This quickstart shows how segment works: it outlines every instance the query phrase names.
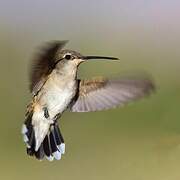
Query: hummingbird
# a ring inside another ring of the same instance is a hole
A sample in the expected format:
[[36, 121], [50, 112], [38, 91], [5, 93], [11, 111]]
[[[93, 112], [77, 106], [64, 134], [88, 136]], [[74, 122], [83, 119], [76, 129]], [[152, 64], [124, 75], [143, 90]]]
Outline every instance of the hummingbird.
[[81, 63], [90, 61], [96, 59], [116, 61], [119, 58], [103, 56], [85, 56], [73, 50], [64, 49], [64, 47], [68, 41], [49, 41], [32, 62], [30, 74], [30, 91], [32, 95], [32, 99], [27, 108], [25, 119], [22, 129], [23, 139], [26, 145], [27, 153], [28, 155], [33, 156], [40, 160], [45, 158], [51, 161], [55, 159], [60, 161], [61, 155], [65, 153], [65, 143], [58, 124], [58, 120], [65, 110], [69, 109], [72, 112], [87, 112], [105, 110], [123, 105], [129, 102], [133, 101], [150, 94], [154, 89], [154, 85], [151, 79], [145, 78], [116, 78], [114, 79], [101, 77], [88, 79], [78, 79], [77, 74], [78, 68]]

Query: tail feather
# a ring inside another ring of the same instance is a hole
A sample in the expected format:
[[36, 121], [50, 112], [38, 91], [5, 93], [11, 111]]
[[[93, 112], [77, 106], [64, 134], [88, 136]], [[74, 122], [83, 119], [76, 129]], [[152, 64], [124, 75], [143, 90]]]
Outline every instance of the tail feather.
[[64, 154], [65, 152], [65, 146], [63, 136], [62, 136], [59, 128], [58, 125], [54, 127], [54, 132], [56, 139], [57, 141], [58, 139], [57, 144], [57, 145], [61, 153]]
[[52, 153], [56, 152], [57, 148], [56, 138], [55, 140], [53, 133], [53, 132], [52, 130], [49, 136], [50, 144]]
[[40, 160], [44, 158], [45, 155], [43, 147], [43, 145], [42, 143], [37, 152], [35, 150], [35, 154], [34, 152], [36, 158]]
[[23, 138], [26, 144], [27, 148], [27, 154], [31, 156], [35, 156], [37, 159], [41, 160], [45, 157], [50, 161], [54, 160], [52, 159], [57, 159], [57, 160], [61, 159], [61, 154], [64, 154], [65, 152], [65, 147], [64, 140], [59, 129], [57, 121], [56, 121], [52, 124], [51, 124], [48, 132], [40, 146], [36, 152], [35, 146], [36, 148], [36, 141], [34, 128], [32, 124], [32, 114], [29, 114], [24, 124], [23, 125], [22, 130]]

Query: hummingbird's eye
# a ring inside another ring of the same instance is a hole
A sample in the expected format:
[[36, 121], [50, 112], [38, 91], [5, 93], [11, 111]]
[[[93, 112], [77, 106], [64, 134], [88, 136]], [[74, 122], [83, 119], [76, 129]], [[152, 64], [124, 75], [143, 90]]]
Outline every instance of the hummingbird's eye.
[[64, 57], [65, 59], [69, 60], [73, 57], [69, 54], [66, 54]]

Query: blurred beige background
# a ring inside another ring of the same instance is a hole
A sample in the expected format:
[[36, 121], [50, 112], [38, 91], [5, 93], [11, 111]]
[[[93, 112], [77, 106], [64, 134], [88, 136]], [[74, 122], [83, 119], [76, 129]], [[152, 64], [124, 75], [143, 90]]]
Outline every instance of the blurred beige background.
[[[149, 1], [137, 0], [132, 1], [106, 0], [80, 0], [76, 1], [70, 0], [54, 0], [50, 1], [44, 0], [35, 1], [17, 0], [0, 0], [0, 80], [1, 104], [0, 113], [1, 117], [0, 136], [0, 179], [27, 179], [60, 179], [67, 180], [71, 179], [102, 180], [116, 179], [131, 180], [180, 180], [180, 115], [179, 111], [180, 101], [180, 84], [179, 80], [180, 64], [180, 13], [179, 9], [180, 5], [179, 0], [153, 0]], [[67, 47], [85, 54], [110, 55], [119, 57], [121, 61], [112, 63], [108, 62], [90, 62], [80, 66], [79, 77], [89, 77], [97, 75], [104, 75], [108, 77], [142, 71], [151, 74], [157, 85], [157, 92], [150, 97], [124, 107], [107, 111], [91, 113], [65, 113], [60, 122], [66, 145], [66, 152], [61, 161], [55, 161], [51, 163], [46, 161], [39, 162], [33, 158], [26, 156], [25, 147], [20, 132], [26, 106], [31, 97], [28, 88], [28, 74], [29, 62], [37, 48], [42, 42], [52, 40], [61, 40], [70, 39]]]

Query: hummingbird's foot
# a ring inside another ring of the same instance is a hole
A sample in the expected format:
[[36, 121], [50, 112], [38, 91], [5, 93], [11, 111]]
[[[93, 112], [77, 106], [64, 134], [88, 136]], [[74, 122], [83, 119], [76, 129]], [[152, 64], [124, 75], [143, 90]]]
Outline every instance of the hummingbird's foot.
[[44, 112], [44, 115], [46, 119], [49, 118], [49, 113], [47, 107], [45, 107], [43, 108]]

